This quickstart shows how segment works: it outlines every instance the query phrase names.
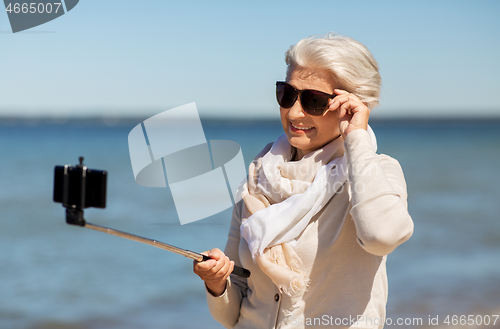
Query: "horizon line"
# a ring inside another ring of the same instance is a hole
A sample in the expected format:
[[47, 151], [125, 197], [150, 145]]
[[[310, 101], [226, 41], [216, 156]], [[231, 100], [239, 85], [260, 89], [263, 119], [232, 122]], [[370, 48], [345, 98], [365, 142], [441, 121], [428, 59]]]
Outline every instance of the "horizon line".
[[[141, 116], [124, 116], [120, 117], [114, 116], [66, 116], [62, 117], [58, 116], [8, 116], [0, 114], [0, 125], [12, 125], [21, 124], [33, 126], [47, 124], [60, 125], [76, 123], [101, 124], [109, 126], [117, 126], [140, 123], [151, 115]], [[379, 124], [387, 123], [396, 124], [402, 124], [406, 123], [410, 124], [433, 124], [457, 124], [464, 123], [487, 124], [500, 124], [500, 115], [490, 116], [459, 116], [451, 118], [444, 116], [428, 117], [430, 116], [399, 116], [395, 117], [383, 116], [370, 117], [370, 123]], [[255, 122], [261, 122], [267, 124], [272, 124], [281, 125], [279, 117], [274, 118], [270, 117], [230, 117], [206, 116], [200, 115], [200, 120], [209, 123], [216, 123], [221, 122], [232, 124]]]

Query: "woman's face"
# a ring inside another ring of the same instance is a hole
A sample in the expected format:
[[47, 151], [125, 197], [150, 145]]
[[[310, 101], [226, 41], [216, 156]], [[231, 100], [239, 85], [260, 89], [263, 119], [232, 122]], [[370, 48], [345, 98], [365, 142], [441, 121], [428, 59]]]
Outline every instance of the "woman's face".
[[[294, 105], [287, 109], [280, 106], [280, 111], [282, 126], [290, 144], [297, 148], [296, 160], [300, 159], [307, 154], [322, 147], [340, 136], [339, 123], [339, 119], [336, 111], [333, 112], [329, 111], [322, 116], [312, 116], [302, 111], [300, 101], [298, 98]], [[287, 82], [298, 90], [311, 89], [334, 95], [334, 83], [325, 72], [298, 66], [290, 67], [287, 78]]]

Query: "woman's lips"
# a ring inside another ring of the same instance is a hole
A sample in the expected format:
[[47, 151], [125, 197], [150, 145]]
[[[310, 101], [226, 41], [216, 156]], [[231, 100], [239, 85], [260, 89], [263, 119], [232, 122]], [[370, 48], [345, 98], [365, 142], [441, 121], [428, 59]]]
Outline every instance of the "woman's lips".
[[293, 124], [295, 123], [290, 122], [290, 129], [292, 132], [301, 133], [306, 133], [314, 129], [314, 127], [305, 126], [299, 125]]

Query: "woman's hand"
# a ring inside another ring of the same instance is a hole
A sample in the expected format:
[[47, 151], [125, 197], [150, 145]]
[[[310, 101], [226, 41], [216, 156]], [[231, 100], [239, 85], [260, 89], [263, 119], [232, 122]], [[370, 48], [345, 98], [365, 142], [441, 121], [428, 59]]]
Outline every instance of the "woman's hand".
[[333, 111], [338, 110], [340, 132], [344, 140], [346, 138], [347, 134], [356, 129], [363, 129], [367, 130], [368, 123], [370, 112], [370, 110], [365, 103], [361, 102], [358, 97], [344, 90], [336, 89], [334, 91], [337, 96], [330, 101], [329, 111]]
[[228, 277], [233, 270], [234, 266], [234, 262], [229, 259], [219, 248], [215, 248], [207, 252], [201, 253], [208, 256], [212, 259], [200, 262], [194, 261], [193, 264], [193, 270], [205, 283], [209, 291], [216, 297], [222, 295], [226, 288], [226, 281]]

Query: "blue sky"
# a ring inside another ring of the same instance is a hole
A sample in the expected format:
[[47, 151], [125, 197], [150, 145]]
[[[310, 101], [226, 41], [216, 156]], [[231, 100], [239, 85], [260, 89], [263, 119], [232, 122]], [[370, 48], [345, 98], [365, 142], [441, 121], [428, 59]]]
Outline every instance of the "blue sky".
[[64, 116], [102, 115], [107, 116], [145, 116], [195, 101], [202, 116], [279, 117], [274, 94], [275, 81], [283, 79], [285, 74], [284, 51], [302, 38], [331, 31], [347, 35], [364, 43], [372, 52], [379, 63], [383, 81], [381, 106], [373, 112], [373, 116], [388, 117], [464, 117], [500, 116], [500, 1], [494, 1], [201, 1], [178, 1], [82, 0], [72, 11], [53, 21], [26, 31], [12, 34], [6, 12], [0, 12], [0, 115], [18, 115], [34, 117], [47, 115]]

